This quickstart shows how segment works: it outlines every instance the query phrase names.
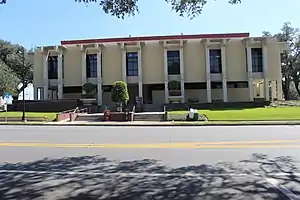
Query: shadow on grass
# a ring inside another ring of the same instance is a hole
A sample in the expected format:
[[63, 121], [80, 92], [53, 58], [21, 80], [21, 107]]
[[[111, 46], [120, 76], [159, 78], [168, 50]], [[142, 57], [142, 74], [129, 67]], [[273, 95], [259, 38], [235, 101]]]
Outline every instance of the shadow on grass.
[[[74, 157], [70, 157], [58, 159], [45, 159], [28, 163], [6, 164], [0, 166], [0, 199], [58, 199], [65, 200], [69, 199], [78, 200], [93, 200], [97, 199], [118, 200], [151, 200], [158, 199], [167, 200], [176, 199], [180, 200], [203, 199], [288, 199], [270, 184], [266, 182], [262, 176], [253, 174], [259, 172], [268, 177], [273, 177], [284, 185], [292, 182], [300, 183], [300, 179], [291, 174], [296, 171], [297, 162], [288, 157], [281, 157], [270, 159], [265, 155], [255, 154], [250, 158], [235, 164], [231, 163], [219, 163], [215, 165], [202, 165], [177, 168], [173, 168], [162, 165], [157, 161], [148, 159], [142, 160], [119, 162], [111, 160], [98, 156]], [[284, 172], [288, 175], [275, 177], [270, 173], [277, 173]], [[298, 196], [300, 193], [294, 190], [293, 192]], [[243, 175], [238, 176], [238, 174], [247, 174]]]

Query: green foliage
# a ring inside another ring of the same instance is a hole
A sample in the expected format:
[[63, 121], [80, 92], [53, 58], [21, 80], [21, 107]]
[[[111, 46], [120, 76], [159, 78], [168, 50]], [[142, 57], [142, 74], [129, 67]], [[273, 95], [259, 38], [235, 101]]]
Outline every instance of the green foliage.
[[[27, 54], [27, 50], [23, 47], [17, 44], [13, 44], [7, 41], [1, 40], [0, 38], [0, 62], [2, 62], [1, 69], [5, 71], [9, 70], [10, 72], [10, 77], [15, 77], [11, 79], [15, 81], [17, 86], [19, 84], [17, 83], [21, 83], [23, 78], [25, 79], [25, 86], [26, 88], [29, 83], [32, 83], [33, 77], [33, 64], [28, 55]], [[18, 91], [18, 87], [14, 88], [9, 88], [10, 91], [14, 90]], [[19, 90], [19, 91], [23, 91], [23, 87]], [[3, 67], [5, 66], [6, 68]]]
[[89, 83], [87, 83], [83, 85], [82, 88], [85, 93], [86, 93], [85, 97], [88, 98], [93, 98], [95, 93], [96, 93], [97, 87], [95, 84]]
[[5, 92], [8, 92], [14, 95], [18, 94], [17, 89], [18, 83], [19, 81], [17, 77], [15, 76], [14, 75], [12, 70], [8, 67], [1, 61], [0, 62], [0, 96], [4, 95]]
[[171, 90], [180, 90], [180, 82], [175, 80], [171, 80], [173, 81], [169, 81], [168, 85], [168, 89]]
[[[73, 0], [73, 1], [81, 3], [88, 4], [94, 3], [99, 4], [99, 5], [106, 14], [109, 14], [118, 18], [120, 18], [124, 19], [125, 16], [133, 16], [139, 13], [138, 2], [138, 0]], [[207, 1], [209, 0], [161, 0], [159, 1], [164, 1], [170, 5], [172, 10], [179, 14], [181, 16], [186, 16], [190, 18], [193, 18], [201, 14], [203, 10], [203, 7], [209, 2], [213, 1], [214, 0]], [[228, 3], [232, 4], [236, 4], [241, 3], [242, 0], [228, 0]], [[0, 0], [0, 4], [4, 4], [8, 1], [6, 0]], [[155, 2], [152, 3], [155, 5]], [[155, 9], [155, 6], [152, 8]]]
[[121, 81], [118, 81], [114, 82], [111, 93], [111, 98], [113, 102], [117, 103], [126, 104], [129, 100], [129, 95], [127, 85], [125, 82]]

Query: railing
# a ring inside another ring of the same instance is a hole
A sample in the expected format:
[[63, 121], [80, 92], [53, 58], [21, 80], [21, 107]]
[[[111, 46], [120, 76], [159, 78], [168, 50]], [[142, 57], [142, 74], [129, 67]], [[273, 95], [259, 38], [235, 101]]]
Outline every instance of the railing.
[[134, 104], [132, 111], [131, 117], [131, 121], [134, 121], [134, 116], [136, 107], [135, 106]]

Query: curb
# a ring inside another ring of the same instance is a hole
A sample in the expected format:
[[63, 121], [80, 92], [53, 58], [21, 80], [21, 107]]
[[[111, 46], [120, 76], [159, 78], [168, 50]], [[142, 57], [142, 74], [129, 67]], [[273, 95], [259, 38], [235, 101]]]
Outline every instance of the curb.
[[110, 127], [120, 126], [125, 127], [123, 126], [132, 127], [169, 127], [180, 126], [178, 127], [188, 126], [192, 127], [193, 126], [240, 126], [276, 126], [291, 125], [289, 126], [296, 125], [300, 125], [300, 122], [288, 122], [268, 123], [254, 123], [256, 122], [250, 123], [222, 123], [215, 123], [211, 124], [207, 123], [201, 124], [188, 124], [183, 123], [183, 124], [179, 123], [169, 124], [146, 124], [148, 123], [142, 124], [124, 124], [120, 123], [112, 124], [104, 124], [106, 123], [101, 124], [87, 123], [68, 124], [42, 123], [30, 123], [26, 122], [28, 123], [0, 123], [0, 127], [1, 125], [12, 126], [63, 126], [67, 127], [74, 126], [105, 126], [107, 127], [112, 126]]

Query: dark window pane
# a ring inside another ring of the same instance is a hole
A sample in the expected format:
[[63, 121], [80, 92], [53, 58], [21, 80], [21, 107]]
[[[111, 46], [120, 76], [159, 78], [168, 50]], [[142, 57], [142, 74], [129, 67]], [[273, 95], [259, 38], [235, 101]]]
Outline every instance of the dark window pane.
[[127, 52], [126, 55], [126, 70], [127, 76], [138, 76], [138, 52]]
[[210, 73], [222, 73], [222, 67], [221, 50], [219, 49], [211, 49], [209, 50], [210, 64]]
[[87, 74], [86, 73], [87, 78], [96, 78], [97, 76], [97, 54], [87, 54], [86, 57], [86, 72]]
[[58, 56], [48, 56], [48, 79], [58, 79]]
[[180, 74], [180, 53], [177, 49], [176, 51], [168, 51], [167, 54], [168, 70], [168, 74], [171, 75], [176, 75]]
[[263, 63], [262, 48], [253, 48], [251, 49], [252, 65], [252, 71], [255, 72], [263, 72]]

